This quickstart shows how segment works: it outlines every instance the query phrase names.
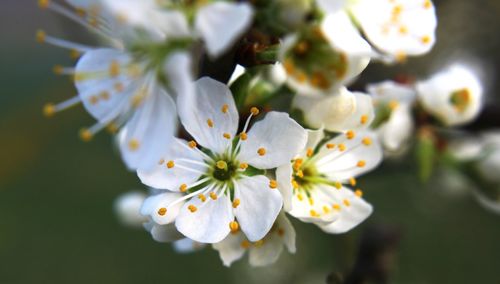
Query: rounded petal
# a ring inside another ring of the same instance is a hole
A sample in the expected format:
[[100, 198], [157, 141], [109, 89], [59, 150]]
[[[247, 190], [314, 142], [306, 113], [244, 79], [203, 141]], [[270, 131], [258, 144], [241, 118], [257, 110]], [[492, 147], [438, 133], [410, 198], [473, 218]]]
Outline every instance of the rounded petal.
[[187, 237], [195, 241], [202, 243], [217, 243], [221, 241], [229, 234], [230, 229], [229, 225], [234, 219], [231, 202], [228, 196], [224, 194], [215, 200], [208, 197], [204, 203], [198, 198], [193, 198], [182, 207], [175, 223], [178, 230]]
[[264, 119], [254, 124], [248, 133], [248, 140], [242, 141], [240, 152], [238, 156], [239, 160], [260, 169], [267, 169], [274, 168], [287, 163], [303, 149], [307, 141], [307, 133], [302, 127], [285, 113], [277, 112], [269, 112]]
[[291, 211], [292, 205], [293, 190], [291, 180], [292, 182], [292, 177], [293, 171], [291, 163], [288, 163], [280, 166], [276, 169], [276, 177], [278, 184], [278, 189], [282, 196], [284, 205], [284, 209], [286, 212]]
[[235, 137], [238, 126], [239, 116], [231, 92], [227, 86], [207, 77], [205, 77], [198, 80], [195, 86], [196, 90], [196, 94], [185, 94], [178, 97], [178, 110], [181, 121], [186, 130], [191, 134], [199, 144], [219, 154], [223, 153], [230, 144], [232, 140], [224, 137], [224, 134], [229, 134], [231, 138]]
[[153, 239], [158, 242], [172, 242], [180, 239], [184, 237], [178, 232], [173, 224], [163, 225], [157, 225], [153, 223], [154, 224], [149, 224], [151, 234]]
[[380, 136], [381, 141], [386, 149], [390, 151], [396, 151], [402, 148], [402, 147], [410, 138], [413, 133], [414, 127], [413, 116], [412, 118], [410, 107], [409, 105], [401, 105], [392, 111], [391, 115], [388, 121], [379, 127], [378, 132]]
[[240, 232], [236, 233], [232, 233], [227, 236], [224, 240], [218, 243], [213, 244], [213, 248], [219, 252], [219, 255], [225, 266], [229, 267], [233, 262], [242, 258], [245, 253], [245, 249], [242, 245], [242, 242], [246, 240], [245, 236]]
[[146, 217], [140, 214], [140, 210], [143, 202], [147, 196], [142, 192], [132, 191], [119, 196], [114, 203], [114, 209], [115, 213], [120, 221], [125, 225], [133, 227], [139, 227], [148, 220]]
[[192, 59], [189, 53], [185, 52], [173, 52], [169, 57], [165, 64], [164, 69], [165, 74], [167, 75], [167, 79], [174, 92], [175, 95], [180, 96], [195, 96], [194, 80], [192, 72]]
[[192, 240], [187, 238], [184, 238], [174, 242], [173, 245], [174, 250], [178, 253], [185, 254], [194, 252], [203, 249], [205, 246], [205, 244], [198, 243]]
[[147, 171], [152, 170], [154, 166], [158, 163], [160, 157], [168, 151], [169, 146], [172, 142], [174, 134], [177, 130], [177, 121], [175, 104], [168, 94], [160, 87], [155, 85], [151, 87], [149, 94], [135, 111], [132, 117], [120, 131], [118, 135], [119, 148], [123, 158], [128, 168], [132, 170], [140, 169]]
[[[204, 162], [203, 156], [195, 149], [190, 148], [185, 140], [174, 138], [174, 140], [169, 147], [168, 152], [157, 157], [157, 162], [151, 170], [144, 170], [140, 169], [136, 172], [142, 183], [150, 187], [158, 189], [167, 189], [171, 191], [179, 191], [182, 184], [189, 186], [198, 180], [203, 172], [207, 171], [207, 166], [202, 165]], [[170, 162], [173, 162], [173, 167], [169, 168]]]
[[282, 208], [283, 202], [280, 192], [276, 189], [272, 189], [269, 185], [270, 181], [267, 177], [260, 175], [259, 176], [245, 177], [235, 182], [235, 199], [239, 199], [241, 203], [238, 207], [234, 209], [234, 213], [240, 225], [241, 229], [249, 240], [253, 242], [260, 240], [268, 233]]
[[333, 47], [338, 50], [353, 56], [366, 56], [368, 61], [371, 55], [371, 47], [368, 42], [365, 41], [356, 28], [345, 11], [340, 11], [340, 12], [329, 14], [322, 23], [321, 28], [325, 36]]
[[391, 81], [384, 81], [379, 83], [373, 84], [368, 84], [367, 89], [368, 93], [372, 95], [374, 104], [384, 103], [388, 103], [392, 101], [397, 102], [401, 104], [411, 104], [415, 101], [416, 97], [416, 91], [412, 88], [406, 85], [401, 84]]
[[281, 212], [278, 217], [276, 222], [278, 235], [283, 238], [283, 242], [287, 248], [290, 253], [295, 253], [296, 251], [296, 233], [294, 228], [290, 221], [286, 216], [285, 212]]
[[256, 245], [250, 249], [249, 254], [249, 263], [253, 266], [265, 266], [273, 263], [277, 261], [280, 255], [283, 250], [283, 243], [281, 238], [275, 234], [271, 236], [264, 239], [262, 244]]
[[219, 1], [202, 7], [197, 13], [194, 25], [196, 29], [205, 42], [209, 55], [213, 57], [217, 57], [230, 48], [233, 43], [243, 34], [251, 23], [253, 15], [253, 11], [250, 5], [246, 3], [232, 3]]
[[141, 214], [146, 216], [150, 216], [154, 222], [160, 225], [165, 225], [174, 222], [181, 208], [184, 204], [184, 202], [179, 202], [175, 203], [175, 201], [179, 200], [183, 195], [179, 193], [166, 192], [160, 194], [154, 195], [147, 198], [142, 205], [141, 210]]

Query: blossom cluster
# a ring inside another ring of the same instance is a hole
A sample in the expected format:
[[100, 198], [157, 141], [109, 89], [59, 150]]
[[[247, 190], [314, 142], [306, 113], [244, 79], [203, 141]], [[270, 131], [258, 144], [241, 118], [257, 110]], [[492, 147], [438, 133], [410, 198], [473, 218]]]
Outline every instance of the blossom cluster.
[[[374, 209], [364, 198], [356, 178], [378, 167], [384, 155], [401, 150], [415, 133], [415, 111], [423, 111], [444, 127], [463, 124], [473, 119], [480, 111], [482, 88], [476, 76], [462, 67], [453, 67], [428, 79], [414, 82], [384, 82], [367, 86], [367, 92], [353, 91], [348, 88], [371, 62], [394, 64], [404, 62], [407, 57], [424, 55], [434, 46], [437, 21], [435, 9], [431, 0], [266, 0], [244, 1], [204, 0], [67, 0], [63, 3], [50, 0], [39, 0], [40, 7], [57, 13], [87, 28], [98, 36], [102, 46], [91, 46], [50, 36], [44, 31], [37, 31], [36, 41], [68, 49], [76, 60], [74, 67], [55, 66], [56, 74], [72, 76], [78, 96], [58, 104], [47, 104], [43, 110], [47, 117], [80, 103], [97, 120], [96, 124], [80, 131], [81, 138], [89, 142], [100, 130], [107, 129], [114, 135], [124, 163], [149, 189], [148, 193], [126, 195], [117, 201], [116, 209], [126, 224], [143, 224], [156, 241], [173, 242], [176, 248], [185, 251], [211, 244], [219, 253], [226, 266], [248, 252], [251, 265], [266, 265], [276, 261], [283, 249], [295, 252], [295, 230], [287, 216], [318, 226], [325, 233], [336, 234], [348, 232], [369, 217]], [[229, 82], [205, 74], [214, 74], [222, 60], [230, 61], [236, 70]], [[271, 103], [279, 97], [290, 103]]]

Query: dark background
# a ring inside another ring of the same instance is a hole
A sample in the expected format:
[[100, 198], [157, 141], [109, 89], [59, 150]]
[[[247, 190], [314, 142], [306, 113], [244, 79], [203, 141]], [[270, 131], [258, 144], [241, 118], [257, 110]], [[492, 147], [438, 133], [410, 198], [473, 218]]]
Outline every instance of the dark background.
[[[169, 245], [154, 242], [145, 231], [122, 228], [113, 214], [112, 203], [117, 195], [133, 189], [143, 190], [135, 175], [126, 171], [107, 134], [102, 133], [91, 143], [80, 142], [77, 135], [79, 127], [92, 125], [93, 121], [80, 106], [49, 119], [43, 117], [41, 111], [45, 102], [59, 102], [76, 94], [68, 78], [52, 75], [52, 66], [56, 64], [72, 65], [66, 51], [38, 44], [34, 40], [35, 31], [41, 27], [53, 35], [88, 43], [93, 39], [87, 33], [53, 14], [38, 10], [35, 0], [2, 0], [0, 11], [0, 279], [0, 283], [258, 283], [323, 283], [331, 272], [346, 271], [354, 264], [361, 233], [370, 225], [385, 225], [400, 238], [396, 253], [388, 255], [392, 283], [500, 283], [499, 265], [500, 261], [500, 217], [486, 211], [475, 202], [467, 188], [443, 186], [442, 178], [435, 178], [428, 187], [421, 185], [416, 178], [410, 161], [387, 164], [360, 181], [367, 200], [375, 206], [375, 212], [368, 222], [346, 235], [335, 236], [324, 234], [316, 226], [296, 223], [298, 254], [283, 253], [278, 264], [264, 268], [250, 268], [245, 258], [230, 269], [223, 267], [216, 252], [210, 249], [192, 255], [177, 255]], [[425, 77], [456, 60], [463, 61], [483, 70], [481, 77], [485, 86], [488, 105], [493, 106], [499, 100], [497, 77], [500, 61], [498, 29], [500, 25], [500, 0], [448, 0], [436, 2], [439, 18], [438, 42], [432, 53], [424, 57], [410, 60], [402, 66], [388, 68], [374, 63], [363, 75], [362, 82], [376, 82], [402, 73]]]

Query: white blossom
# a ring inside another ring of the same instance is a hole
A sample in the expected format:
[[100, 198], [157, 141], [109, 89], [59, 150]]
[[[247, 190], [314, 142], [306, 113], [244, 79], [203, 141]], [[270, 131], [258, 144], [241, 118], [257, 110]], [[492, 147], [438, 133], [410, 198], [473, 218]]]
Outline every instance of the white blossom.
[[140, 214], [140, 209], [144, 200], [145, 200], [146, 196], [143, 192], [133, 191], [121, 195], [115, 200], [114, 205], [114, 210], [116, 215], [121, 223], [127, 226], [134, 227], [139, 227], [143, 225], [143, 223], [147, 222], [147, 218]]

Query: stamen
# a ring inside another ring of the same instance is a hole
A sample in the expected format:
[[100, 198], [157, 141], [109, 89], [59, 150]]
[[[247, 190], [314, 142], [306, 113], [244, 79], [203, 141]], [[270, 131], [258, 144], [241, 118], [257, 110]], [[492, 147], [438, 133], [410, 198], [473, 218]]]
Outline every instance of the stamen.
[[348, 206], [349, 207], [351, 203], [350, 202], [348, 199], [344, 199], [343, 202], [345, 205], [346, 206]]
[[277, 231], [277, 234], [281, 237], [283, 237], [285, 233], [285, 230], [283, 228], [279, 228]]
[[270, 188], [272, 189], [276, 189], [278, 185], [276, 180], [270, 180], [269, 185]]
[[240, 139], [244, 141], [248, 139], [248, 137], [247, 133], [243, 132], [241, 133], [240, 134]]
[[217, 168], [223, 170], [223, 169], [227, 169], [227, 163], [224, 161], [221, 160], [217, 162], [216, 165]]
[[349, 180], [351, 186], [354, 186], [352, 187], [356, 186], [357, 182], [355, 178], [351, 177]]
[[229, 139], [231, 138], [231, 135], [228, 133], [224, 133], [223, 136], [224, 138]]
[[350, 130], [346, 132], [346, 135], [347, 139], [352, 140], [354, 137], [355, 139], [355, 132], [352, 130]]
[[335, 144], [329, 143], [327, 144], [326, 145], [327, 149], [331, 149], [335, 148]]
[[248, 168], [248, 164], [246, 163], [241, 163], [239, 166], [240, 169], [245, 170]]
[[368, 137], [366, 137], [362, 139], [362, 143], [366, 146], [370, 146], [372, 144], [372, 140]]
[[257, 248], [262, 246], [264, 242], [264, 240], [262, 239], [254, 243], [255, 247], [257, 247]]
[[163, 207], [158, 210], [158, 215], [162, 216], [166, 215], [167, 211], [167, 210], [168, 209]]
[[207, 119], [207, 125], [211, 128], [215, 127], [214, 126], [214, 124], [212, 120], [211, 119]]
[[308, 200], [310, 205], [313, 206], [314, 204], [314, 199], [311, 197], [309, 197]]
[[264, 156], [266, 153], [266, 149], [264, 148], [259, 148], [257, 152], [260, 156]]
[[250, 242], [247, 240], [243, 240], [240, 245], [241, 245], [242, 248], [247, 249], [251, 246]]
[[312, 148], [308, 148], [307, 151], [306, 156], [308, 157], [312, 157], [314, 152], [313, 153], [313, 149]]
[[346, 148], [345, 144], [342, 143], [338, 145], [338, 149], [342, 152], [346, 150]]
[[233, 232], [233, 234], [238, 232], [239, 230], [239, 226], [238, 222], [234, 221], [233, 221], [229, 223], [229, 227], [231, 231], [232, 234]]
[[216, 200], [217, 200], [218, 197], [216, 193], [212, 191], [209, 195], [211, 199]]
[[180, 188], [180, 192], [186, 192], [188, 188], [187, 184], [181, 184], [179, 190]]
[[329, 213], [330, 211], [331, 210], [327, 207], [329, 206], [324, 205], [322, 208], [325, 214]]
[[368, 116], [366, 115], [362, 115], [360, 121], [360, 123], [364, 125], [365, 124], [368, 122]]
[[160, 159], [158, 163], [158, 165], [161, 165], [166, 162], [165, 161], [164, 159]]
[[363, 168], [361, 167], [364, 167], [366, 165], [366, 161], [362, 160], [360, 160], [359, 162], [358, 160], [357, 167]]
[[197, 207], [193, 205], [189, 205], [188, 208], [188, 210], [192, 213], [196, 212], [197, 211]]
[[362, 190], [358, 189], [355, 191], [355, 195], [358, 197], [362, 197], [363, 195], [363, 194]]
[[232, 203], [233, 208], [235, 208], [235, 209], [239, 206], [241, 201], [239, 200], [241, 199], [236, 198]]
[[304, 176], [303, 172], [304, 171], [301, 170], [297, 171], [296, 175], [301, 178], [305, 177]]
[[131, 139], [128, 143], [128, 147], [130, 151], [136, 151], [138, 150], [140, 146], [140, 142], [136, 139], [135, 138]]
[[110, 63], [109, 68], [109, 76], [114, 77], [116, 77], [120, 75], [120, 65], [116, 60], [112, 60]]
[[311, 209], [310, 212], [311, 217], [319, 217], [320, 216], [315, 210]]
[[169, 161], [168, 161], [166, 165], [168, 169], [172, 169], [175, 165], [175, 162], [171, 160]]
[[79, 135], [82, 141], [87, 142], [91, 141], [93, 137], [93, 136], [89, 129], [85, 128], [82, 128], [79, 133]]
[[295, 189], [298, 189], [299, 188], [299, 184], [294, 180], [292, 180], [291, 183], [292, 183], [292, 187]]
[[197, 143], [193, 140], [189, 142], [188, 145], [190, 148], [196, 148], [197, 144]]
[[56, 105], [55, 105], [51, 103], [46, 104], [43, 109], [43, 112], [46, 117], [52, 117], [56, 113], [70, 108], [77, 105], [81, 102], [80, 96], [76, 96], [71, 98]]
[[252, 112], [250, 113], [254, 116], [257, 116], [260, 112], [258, 108], [256, 107], [252, 107], [250, 111]]
[[205, 202], [206, 200], [206, 196], [203, 194], [199, 194], [198, 197], [202, 202]]
[[226, 114], [228, 111], [229, 110], [229, 106], [226, 104], [224, 104], [221, 109], [222, 113]]
[[339, 190], [342, 188], [342, 183], [338, 181], [334, 183], [334, 187]]
[[340, 211], [341, 210], [341, 206], [338, 204], [334, 204], [333, 203], [332, 208], [338, 211]]

